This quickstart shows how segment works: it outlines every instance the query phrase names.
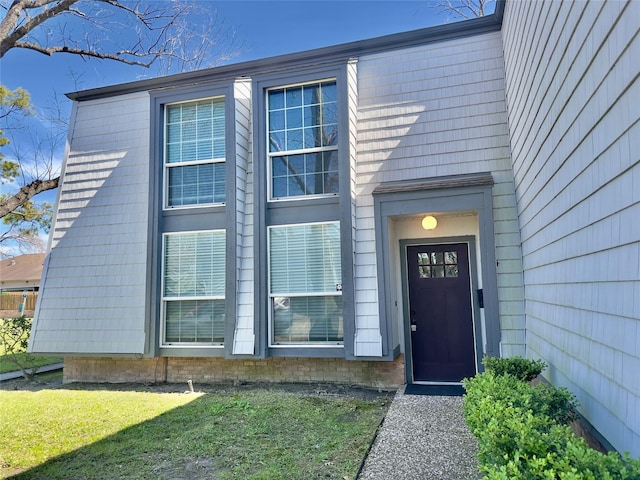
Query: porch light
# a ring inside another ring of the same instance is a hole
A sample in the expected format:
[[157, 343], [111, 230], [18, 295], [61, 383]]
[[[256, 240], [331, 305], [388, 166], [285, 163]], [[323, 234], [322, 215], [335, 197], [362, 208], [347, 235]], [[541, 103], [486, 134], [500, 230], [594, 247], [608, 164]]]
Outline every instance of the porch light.
[[437, 220], [434, 216], [430, 215], [426, 215], [422, 220], [422, 228], [426, 230], [434, 230], [437, 226]]

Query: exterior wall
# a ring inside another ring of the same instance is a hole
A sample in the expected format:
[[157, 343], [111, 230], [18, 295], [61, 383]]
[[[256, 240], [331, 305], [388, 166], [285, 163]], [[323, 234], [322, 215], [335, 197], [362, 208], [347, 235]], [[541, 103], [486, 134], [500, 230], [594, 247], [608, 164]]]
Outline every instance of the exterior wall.
[[65, 357], [64, 372], [64, 383], [80, 381], [85, 382], [164, 382], [185, 384], [190, 378], [195, 383], [208, 383], [250, 381], [279, 382], [326, 382], [386, 388], [396, 388], [398, 384], [404, 383], [404, 359], [402, 355], [392, 362], [361, 361], [357, 362], [340, 359], [280, 358], [230, 360], [219, 358], [197, 358], [183, 357], [144, 359]]
[[56, 214], [51, 236], [51, 249], [44, 266], [43, 279], [30, 346], [31, 352], [138, 354], [145, 353], [145, 302], [148, 213], [149, 139], [149, 96], [145, 93], [85, 102], [78, 105], [72, 118], [69, 142], [71, 146], [65, 160], [63, 182], [60, 188]]
[[382, 182], [398, 181], [466, 173], [491, 172], [495, 183], [493, 188], [496, 252], [498, 262], [499, 308], [502, 333], [502, 355], [524, 355], [524, 315], [520, 247], [514, 189], [511, 168], [504, 88], [504, 75], [500, 33], [493, 33], [453, 41], [363, 57], [358, 64], [359, 105], [358, 110], [358, 146], [356, 200], [356, 247], [355, 251], [356, 313], [358, 333], [369, 329], [375, 333], [379, 323], [376, 267], [381, 252], [376, 252], [373, 189]]
[[585, 2], [513, 1], [506, 4], [503, 28], [507, 95], [515, 181], [522, 241], [525, 286], [528, 357], [544, 359], [550, 366], [545, 375], [552, 383], [570, 388], [581, 402], [581, 412], [616, 449], [630, 451], [633, 456], [640, 456], [640, 259], [640, 123], [638, 65], [640, 54], [640, 2]]
[[234, 90], [236, 119], [235, 126], [236, 142], [236, 220], [237, 256], [236, 260], [237, 280], [237, 311], [235, 325], [233, 354], [253, 355], [254, 351], [255, 340], [254, 327], [254, 282], [253, 265], [254, 261], [253, 226], [253, 171], [251, 159], [251, 125], [251, 80], [244, 80], [235, 82]]
[[[348, 380], [341, 372], [353, 372], [352, 383], [403, 382], [403, 364], [391, 377], [400, 360], [369, 363], [373, 359], [391, 360], [400, 350], [402, 313], [381, 319], [378, 298], [388, 290], [378, 291], [378, 263], [384, 252], [376, 251], [373, 189], [386, 182], [490, 172], [494, 183], [482, 191], [482, 216], [489, 210], [494, 221], [478, 222], [481, 230], [489, 224], [496, 247], [499, 307], [492, 310], [493, 325], [500, 314], [503, 355], [524, 354], [524, 316], [519, 238], [507, 127], [501, 35], [494, 32], [370, 54], [354, 59], [341, 58], [312, 69], [307, 61], [217, 79], [215, 70], [197, 86], [173, 85], [147, 92], [78, 102], [51, 250], [45, 270], [47, 292], [42, 300], [31, 351], [96, 355], [93, 360], [68, 357], [69, 380], [124, 378], [118, 368], [133, 379], [151, 378], [148, 373], [164, 364], [165, 379], [174, 378], [171, 367], [185, 362], [198, 378], [215, 379], [209, 371], [220, 371], [223, 379], [288, 379], [305, 381]], [[345, 232], [342, 243], [344, 282], [343, 298], [356, 313], [345, 309], [345, 346], [331, 349], [269, 349], [266, 336], [266, 227], [288, 222], [340, 220]], [[340, 148], [348, 162], [340, 165], [340, 197], [266, 205], [266, 149], [264, 143], [264, 87], [334, 77], [339, 81], [341, 123]], [[161, 233], [201, 228], [202, 224], [227, 230], [228, 273], [225, 300], [236, 302], [227, 311], [226, 348], [158, 347], [160, 272]], [[163, 211], [159, 203], [162, 181], [161, 108], [164, 102], [180, 101], [224, 91], [227, 100], [229, 158], [227, 202], [193, 214]], [[169, 359], [117, 360], [96, 357], [118, 354], [158, 356]], [[236, 357], [286, 356], [290, 359], [240, 359]], [[461, 228], [447, 235], [468, 234]], [[493, 269], [493, 243], [488, 256]], [[296, 363], [307, 373], [294, 373]], [[322, 356], [326, 359], [300, 359], [307, 356]], [[490, 351], [497, 354], [497, 339]]]

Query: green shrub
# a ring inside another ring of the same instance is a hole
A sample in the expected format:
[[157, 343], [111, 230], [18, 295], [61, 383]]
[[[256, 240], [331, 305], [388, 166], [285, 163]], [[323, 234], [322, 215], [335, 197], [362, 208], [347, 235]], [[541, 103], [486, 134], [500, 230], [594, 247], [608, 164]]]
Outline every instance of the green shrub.
[[[614, 452], [603, 454], [590, 448], [581, 438], [571, 437], [571, 433], [568, 427], [562, 427], [554, 440], [557, 445], [555, 451], [550, 451], [542, 456], [532, 456], [519, 452], [503, 464], [485, 465], [482, 469], [485, 474], [483, 480], [511, 480], [515, 479], [524, 480], [553, 479], [570, 480], [640, 480], [640, 460], [631, 458], [627, 455], [621, 456]], [[564, 450], [556, 450], [559, 445]]]
[[520, 357], [499, 358], [491, 357], [483, 357], [483, 364], [486, 371], [492, 372], [496, 375], [511, 375], [525, 382], [528, 382], [536, 378], [548, 365], [542, 360], [533, 360]]
[[[550, 440], [548, 436], [550, 431], [558, 425], [558, 420], [572, 418], [576, 403], [571, 393], [566, 390], [555, 389], [543, 383], [535, 386], [523, 382], [510, 375], [501, 375], [497, 376], [490, 372], [486, 372], [464, 381], [466, 391], [463, 409], [466, 421], [471, 431], [479, 439], [479, 459], [481, 464], [505, 464], [505, 457], [512, 458], [516, 453], [524, 450], [531, 455], [545, 456]], [[549, 398], [554, 399], [552, 404], [546, 403]]]
[[[491, 372], [486, 372], [469, 379], [465, 380], [463, 384], [467, 392], [465, 396], [465, 409], [467, 404], [476, 411], [475, 405], [480, 405], [483, 400], [487, 399], [498, 404], [510, 405], [524, 411], [530, 410], [533, 415], [547, 417], [552, 423], [567, 424], [574, 420], [578, 403], [573, 394], [563, 387], [557, 388], [544, 383], [540, 383], [534, 386], [519, 380], [515, 377], [510, 375], [496, 375]], [[489, 418], [480, 421], [479, 428], [483, 426]], [[489, 413], [490, 417], [495, 413]]]
[[37, 370], [38, 361], [33, 355], [26, 353], [31, 327], [32, 319], [22, 316], [14, 318], [4, 318], [0, 319], [0, 353], [2, 356], [2, 360], [12, 364], [21, 371], [24, 378], [28, 380], [33, 379]]
[[463, 407], [464, 414], [471, 431], [478, 439], [480, 469], [488, 480], [536, 480], [540, 479], [581, 480], [640, 480], [640, 459], [634, 459], [612, 452], [606, 455], [589, 448], [584, 440], [575, 436], [566, 423], [572, 419], [577, 402], [571, 393], [563, 388], [556, 388], [542, 383], [534, 386], [518, 379], [510, 374], [498, 374], [488, 371], [462, 382], [466, 391]]
[[554, 387], [545, 383], [541, 383], [532, 388], [533, 397], [532, 402], [536, 413], [546, 415], [554, 421], [559, 424], [567, 425], [577, 418], [577, 408], [579, 404], [575, 397], [570, 391], [563, 387]]

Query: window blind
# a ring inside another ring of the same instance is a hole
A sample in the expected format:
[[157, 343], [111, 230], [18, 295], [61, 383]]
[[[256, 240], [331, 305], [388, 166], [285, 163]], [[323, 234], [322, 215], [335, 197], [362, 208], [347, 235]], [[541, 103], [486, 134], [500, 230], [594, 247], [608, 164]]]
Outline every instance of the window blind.
[[165, 236], [164, 265], [164, 297], [225, 297], [225, 253], [226, 243], [224, 231], [192, 232], [191, 233], [171, 234]]
[[342, 282], [341, 274], [340, 235], [339, 223], [296, 225], [270, 228], [270, 293], [276, 295], [284, 294], [336, 292]]
[[166, 136], [167, 148], [166, 163], [174, 163], [220, 159], [225, 159], [225, 131], [224, 98], [216, 98], [167, 106], [167, 113]]
[[167, 203], [168, 207], [221, 203], [225, 201], [225, 159], [226, 155], [225, 134], [225, 119], [224, 98], [214, 98], [166, 106], [165, 124], [165, 156], [167, 195]]

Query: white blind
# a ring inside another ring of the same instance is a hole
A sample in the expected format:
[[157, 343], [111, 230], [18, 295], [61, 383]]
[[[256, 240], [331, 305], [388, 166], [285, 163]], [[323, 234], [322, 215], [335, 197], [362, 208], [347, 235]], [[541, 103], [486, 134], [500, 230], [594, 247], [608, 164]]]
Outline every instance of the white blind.
[[166, 106], [166, 134], [165, 173], [167, 177], [167, 204], [171, 207], [219, 203], [225, 202], [225, 123], [224, 98], [215, 98]]
[[226, 185], [225, 178], [225, 163], [207, 163], [205, 164], [199, 164], [183, 166], [174, 166], [167, 169], [168, 181], [168, 200], [169, 206], [176, 206], [224, 202], [226, 197], [225, 192]]
[[166, 144], [167, 148], [166, 163], [174, 163], [221, 159], [225, 159], [225, 131], [224, 98], [215, 98], [167, 106], [166, 125]]
[[225, 298], [225, 250], [226, 240], [224, 231], [206, 231], [165, 235], [164, 262], [164, 289], [163, 294], [165, 298], [190, 297], [210, 297]]
[[304, 293], [311, 293], [336, 292], [342, 283], [341, 276], [340, 231], [339, 223], [291, 225], [293, 226], [271, 227], [269, 231], [270, 251], [270, 294], [277, 295]]

